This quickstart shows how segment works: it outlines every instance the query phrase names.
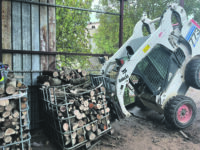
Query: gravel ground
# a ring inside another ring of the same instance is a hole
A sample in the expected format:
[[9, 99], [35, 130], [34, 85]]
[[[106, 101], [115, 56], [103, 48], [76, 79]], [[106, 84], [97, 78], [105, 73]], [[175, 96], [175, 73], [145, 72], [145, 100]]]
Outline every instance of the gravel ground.
[[196, 119], [193, 124], [189, 127], [182, 131], [190, 138], [186, 139], [179, 131], [170, 130], [166, 128], [162, 120], [163, 116], [153, 111], [142, 111], [138, 108], [131, 109], [130, 111], [134, 112], [138, 116], [141, 118], [132, 117], [124, 119], [120, 121], [116, 121], [113, 125], [115, 132], [112, 136], [113, 137], [105, 136], [102, 139], [101, 145], [98, 145], [93, 148], [93, 150], [132, 150], [189, 150], [187, 149], [194, 150], [200, 150], [200, 90], [190, 88], [188, 92], [187, 91], [187, 96], [191, 97], [196, 102], [197, 108], [197, 115]]

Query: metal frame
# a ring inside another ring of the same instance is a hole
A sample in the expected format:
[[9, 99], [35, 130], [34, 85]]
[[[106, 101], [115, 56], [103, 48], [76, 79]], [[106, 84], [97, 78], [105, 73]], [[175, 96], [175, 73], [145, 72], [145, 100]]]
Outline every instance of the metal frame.
[[[66, 92], [66, 89], [68, 89], [70, 85], [60, 85], [62, 86], [58, 86], [44, 87], [40, 88], [41, 91], [43, 96], [42, 101], [43, 99], [43, 105], [44, 109], [43, 110], [46, 117], [46, 121], [45, 122], [46, 128], [45, 128], [47, 133], [50, 137], [53, 142], [59, 147], [64, 150], [69, 150], [76, 149], [84, 145], [88, 142], [85, 131], [84, 132], [85, 127], [91, 124], [97, 124], [98, 120], [96, 120], [92, 121], [85, 125], [74, 130], [71, 127], [71, 119], [76, 117], [73, 115], [72, 117], [69, 113], [68, 106], [73, 104], [69, 102], [69, 97], [74, 95]], [[72, 139], [72, 133], [77, 131], [77, 130], [81, 129], [84, 131], [83, 135], [85, 140], [81, 143], [73, 144], [70, 146], [65, 146], [65, 144], [64, 135], [68, 134]], [[106, 124], [108, 128], [103, 131], [101, 131], [100, 135], [97, 136], [96, 139], [100, 137], [109, 131], [110, 131], [111, 127], [111, 126], [107, 121], [109, 114], [110, 113], [105, 113], [101, 119], [101, 120], [105, 119], [106, 120]], [[57, 96], [55, 91], [56, 89], [60, 89], [64, 93], [64, 99], [62, 104], [58, 104], [57, 100], [59, 99], [59, 96]], [[66, 107], [66, 111], [65, 113], [66, 117], [58, 117], [57, 114], [59, 113], [59, 109], [62, 105]], [[63, 131], [62, 127], [62, 123], [63, 121], [68, 122], [69, 126], [69, 131], [65, 132]], [[107, 103], [102, 100], [102, 104], [104, 111], [105, 111]], [[80, 96], [89, 92], [78, 93], [77, 95]], [[53, 93], [54, 102], [53, 100], [52, 102], [52, 97], [51, 93]]]
[[19, 2], [31, 4], [43, 6], [57, 7], [69, 9], [76, 10], [80, 10], [82, 11], [93, 12], [107, 14], [111, 15], [115, 15], [119, 16], [121, 14], [109, 12], [96, 10], [87, 9], [75, 7], [72, 7], [63, 5], [49, 4], [50, 3], [37, 2], [22, 0], [4, 0], [6, 1], [10, 1]]
[[0, 3], [0, 62], [2, 62], [2, 0]]
[[2, 49], [2, 53], [10, 53], [14, 54], [12, 53], [25, 54], [31, 54], [46, 55], [71, 55], [86, 56], [92, 56], [96, 57], [103, 56], [112, 56], [112, 54], [100, 54], [84, 53], [77, 53], [61, 52], [54, 52], [38, 51], [34, 51], [26, 50], [28, 51], [24, 50], [10, 50]]
[[119, 48], [122, 46], [123, 42], [123, 22], [124, 8], [124, 1], [126, 0], [120, 0], [120, 19], [119, 32]]
[[[73, 56], [91, 56], [95, 57], [104, 56], [112, 56], [112, 54], [100, 54], [82, 53], [77, 53], [59, 52], [55, 52], [37, 51], [32, 51], [32, 24], [30, 28], [31, 40], [31, 50], [22, 50], [23, 48], [23, 43], [21, 45], [21, 50], [14, 50], [13, 47], [13, 37], [11, 37], [11, 40], [12, 48], [8, 50], [9, 49], [3, 49], [2, 46], [2, 15], [0, 15], [0, 36], [1, 34], [0, 40], [1, 38], [0, 45], [0, 61], [2, 61], [2, 54], [6, 53], [17, 54], [27, 54], [50, 55], [63, 55], [68, 56], [66, 55]], [[40, 12], [40, 6], [47, 6], [47, 12], [49, 7], [62, 8], [64, 8], [74, 10], [78, 10], [90, 12], [102, 13], [104, 14], [120, 16], [120, 25], [124, 24], [123, 23], [123, 15], [116, 13], [102, 11], [96, 10], [87, 9], [74, 7], [67, 6], [61, 5], [52, 4], [40, 2], [36, 2], [24, 0], [3, 0], [6, 1], [11, 1], [11, 6], [12, 4], [12, 2], [20, 2], [21, 6], [25, 3], [28, 4], [30, 4], [30, 16], [31, 14], [30, 20], [32, 23], [32, 5], [38, 5], [39, 7], [39, 14]], [[123, 30], [120, 30], [120, 36], [119, 36], [121, 43], [122, 41], [123, 33], [122, 35]], [[2, 5], [2, 0], [0, 3], [0, 11], [1, 13]], [[22, 24], [21, 26], [21, 32], [23, 29]], [[78, 48], [71, 48], [69, 49], [74, 49], [76, 50]], [[23, 14], [22, 10], [22, 8], [20, 13]], [[40, 21], [40, 14], [39, 16], [39, 23]], [[13, 19], [11, 14], [11, 20]], [[22, 16], [21, 18], [21, 24], [22, 22]], [[11, 7], [11, 12], [12, 10], [12, 5]], [[24, 41], [22, 39], [21, 42], [23, 42]], [[119, 1], [123, 1], [125, 0], [121, 0]], [[47, 18], [48, 20], [48, 16], [47, 14]], [[11, 27], [11, 31], [12, 33], [12, 29]], [[20, 33], [22, 34], [24, 33]], [[20, 35], [22, 36], [24, 35]], [[39, 31], [40, 33], [40, 30]], [[31, 58], [32, 60], [32, 57]], [[31, 62], [32, 64], [32, 61]]]

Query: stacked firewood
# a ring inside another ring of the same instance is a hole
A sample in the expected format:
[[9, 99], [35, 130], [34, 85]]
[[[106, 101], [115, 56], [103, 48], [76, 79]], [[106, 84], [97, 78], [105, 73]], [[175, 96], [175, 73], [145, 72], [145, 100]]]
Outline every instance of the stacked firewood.
[[17, 90], [21, 89], [22, 88], [26, 88], [26, 86], [21, 82], [22, 81], [15, 79], [19, 77], [20, 78], [24, 78], [22, 77], [16, 76], [12, 73], [9, 73], [7, 77], [3, 80], [5, 80], [4, 83], [0, 83], [0, 97], [4, 97], [4, 96], [16, 94]]
[[[105, 131], [111, 129], [109, 115], [110, 109], [107, 105], [106, 92], [105, 88], [101, 85], [95, 88], [91, 88], [91, 84], [89, 84], [87, 80], [79, 80], [78, 84], [72, 84], [75, 80], [82, 79], [73, 77], [69, 80], [71, 84], [66, 85], [64, 89], [61, 85], [61, 87], [50, 87], [48, 91], [50, 90], [49, 100], [52, 104], [50, 109], [49, 102], [46, 102], [46, 107], [48, 107], [47, 113], [51, 115], [53, 110], [53, 116], [57, 116], [57, 121], [56, 126], [59, 127], [57, 124], [60, 124], [60, 131], [64, 137], [63, 145], [67, 147], [71, 147], [81, 143], [85, 141], [93, 141]], [[53, 123], [47, 122], [48, 125]], [[54, 106], [55, 108], [51, 107]], [[75, 74], [78, 72], [74, 73]]]
[[[4, 88], [1, 89], [0, 100], [0, 147], [4, 145], [6, 148], [6, 150], [13, 149], [20, 149], [21, 144], [20, 146], [19, 142], [21, 142], [23, 137], [24, 140], [28, 138], [28, 122], [27, 117], [28, 113], [26, 109], [28, 107], [27, 104], [27, 100], [25, 86], [19, 81], [17, 82], [15, 78], [11, 78], [11, 76], [8, 76], [8, 78]], [[8, 147], [6, 147], [10, 143], [12, 146]], [[13, 145], [12, 144], [13, 143], [19, 143], [14, 145]], [[18, 90], [20, 90], [21, 96], [20, 95]], [[19, 111], [21, 110], [26, 110], [24, 111]], [[21, 131], [23, 131], [22, 135]]]
[[69, 84], [67, 83], [74, 84], [78, 84], [87, 80], [87, 76], [86, 78], [87, 72], [85, 70], [77, 69], [69, 69], [65, 67], [62, 67], [62, 70], [57, 71], [53, 71], [45, 72], [42, 74], [44, 75], [38, 76], [37, 81], [40, 85], [41, 84], [48, 86], [56, 86], [64, 84]]

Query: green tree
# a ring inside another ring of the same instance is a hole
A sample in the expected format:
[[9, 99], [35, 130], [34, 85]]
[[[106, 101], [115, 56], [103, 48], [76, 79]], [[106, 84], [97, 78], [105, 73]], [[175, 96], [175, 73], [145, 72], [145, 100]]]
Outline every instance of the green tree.
[[[153, 19], [158, 17], [162, 15], [163, 11], [167, 8], [167, 5], [171, 2], [177, 2], [177, 0], [144, 0], [129, 0], [124, 2], [124, 26], [123, 33], [124, 37], [123, 42], [124, 42], [132, 35], [134, 26], [141, 17], [144, 11], [145, 12], [146, 12], [148, 17]], [[97, 46], [97, 48], [95, 52], [115, 53], [118, 49], [119, 35], [119, 17], [109, 15], [101, 14], [96, 17], [98, 17], [100, 21], [100, 25], [98, 29], [98, 31], [94, 36], [94, 40]], [[198, 14], [200, 11], [200, 1], [198, 0], [193, 0], [192, 2], [189, 0], [185, 0], [185, 7], [184, 7], [186, 11], [189, 16], [193, 15], [195, 20], [199, 22], [200, 22], [200, 18], [198, 18]], [[108, 11], [112, 12], [119, 13], [120, 7], [120, 5], [119, 0], [100, 0], [100, 2], [104, 11]]]
[[[88, 53], [90, 52], [90, 48], [88, 43], [89, 36], [88, 32], [86, 28], [87, 25], [90, 20], [89, 12], [77, 10], [73, 10], [64, 8], [56, 8], [56, 25], [57, 23], [56, 30], [57, 50], [59, 52], [63, 52], [84, 53]], [[58, 56], [57, 60], [60, 62], [58, 62], [59, 66], [68, 66], [74, 68], [86, 66], [88, 63], [87, 59], [85, 57], [75, 56], [66, 56], [68, 57], [62, 56]], [[63, 0], [56, 0], [57, 5], [64, 5], [74, 7], [84, 8], [89, 9], [91, 8], [92, 0], [68, 0], [63, 2]]]

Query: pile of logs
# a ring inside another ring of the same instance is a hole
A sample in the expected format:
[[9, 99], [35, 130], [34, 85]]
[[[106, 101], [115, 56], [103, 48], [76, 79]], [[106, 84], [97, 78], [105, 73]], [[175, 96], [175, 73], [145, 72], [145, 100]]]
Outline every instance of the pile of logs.
[[[21, 90], [21, 92], [26, 92], [26, 90], [22, 90], [26, 87], [19, 81], [17, 82], [15, 78], [11, 78], [11, 76], [9, 76], [5, 85], [4, 88], [1, 88], [0, 101], [0, 147], [5, 146], [7, 150], [11, 149], [20, 150], [21, 145], [19, 144], [22, 140], [22, 136], [24, 140], [28, 138], [28, 132], [29, 130], [27, 125], [29, 124], [27, 116], [28, 114], [27, 110], [25, 111], [20, 111], [27, 108], [27, 100], [26, 93], [20, 99], [15, 96], [19, 94], [19, 91], [16, 90], [22, 89]], [[13, 146], [7, 147], [8, 144], [12, 144], [13, 142]], [[18, 144], [14, 144], [14, 143], [18, 143]], [[20, 132], [23, 131], [23, 133]], [[19, 123], [21, 122], [22, 124]], [[21, 126], [23, 125], [24, 127]]]
[[65, 84], [70, 84], [68, 83], [75, 85], [75, 84], [79, 84], [86, 81], [87, 80], [87, 76], [86, 78], [87, 72], [85, 70], [77, 69], [72, 70], [65, 67], [62, 67], [62, 70], [58, 71], [50, 72], [44, 72], [43, 75], [39, 76], [38, 76], [37, 80], [38, 84], [42, 84], [48, 86], [57, 86]]
[[[64, 146], [68, 147], [72, 147], [83, 142], [87, 141], [91, 141], [95, 140], [99, 136], [101, 136], [103, 131], [107, 131], [111, 128], [110, 123], [109, 115], [110, 109], [107, 105], [106, 92], [105, 88], [101, 85], [97, 87], [92, 89], [90, 85], [87, 80], [80, 80], [78, 85], [74, 84], [73, 80], [80, 79], [84, 77], [76, 78], [74, 77], [69, 80], [71, 84], [66, 85], [64, 89], [62, 85], [61, 87], [49, 87], [50, 93], [48, 101], [53, 104], [54, 104], [55, 108], [50, 108], [49, 102], [46, 102], [46, 108], [50, 109], [44, 110], [49, 114], [55, 114], [52, 116], [57, 116], [58, 119], [53, 120], [58, 123], [46, 122], [48, 126], [48, 124], [56, 124], [55, 129], [63, 133], [61, 136], [63, 136], [64, 141], [60, 140]], [[69, 73], [70, 77], [73, 74]], [[59, 127], [57, 124], [60, 124]], [[75, 74], [78, 72], [74, 73]]]
[[[21, 89], [22, 88], [26, 88], [26, 87], [21, 81], [16, 79], [17, 78], [19, 78], [13, 75], [15, 74], [11, 73], [8, 73], [7, 79], [6, 77], [4, 83], [0, 83], [0, 97], [4, 97], [4, 96], [16, 94], [17, 90]], [[20, 78], [22, 78], [21, 76]]]

